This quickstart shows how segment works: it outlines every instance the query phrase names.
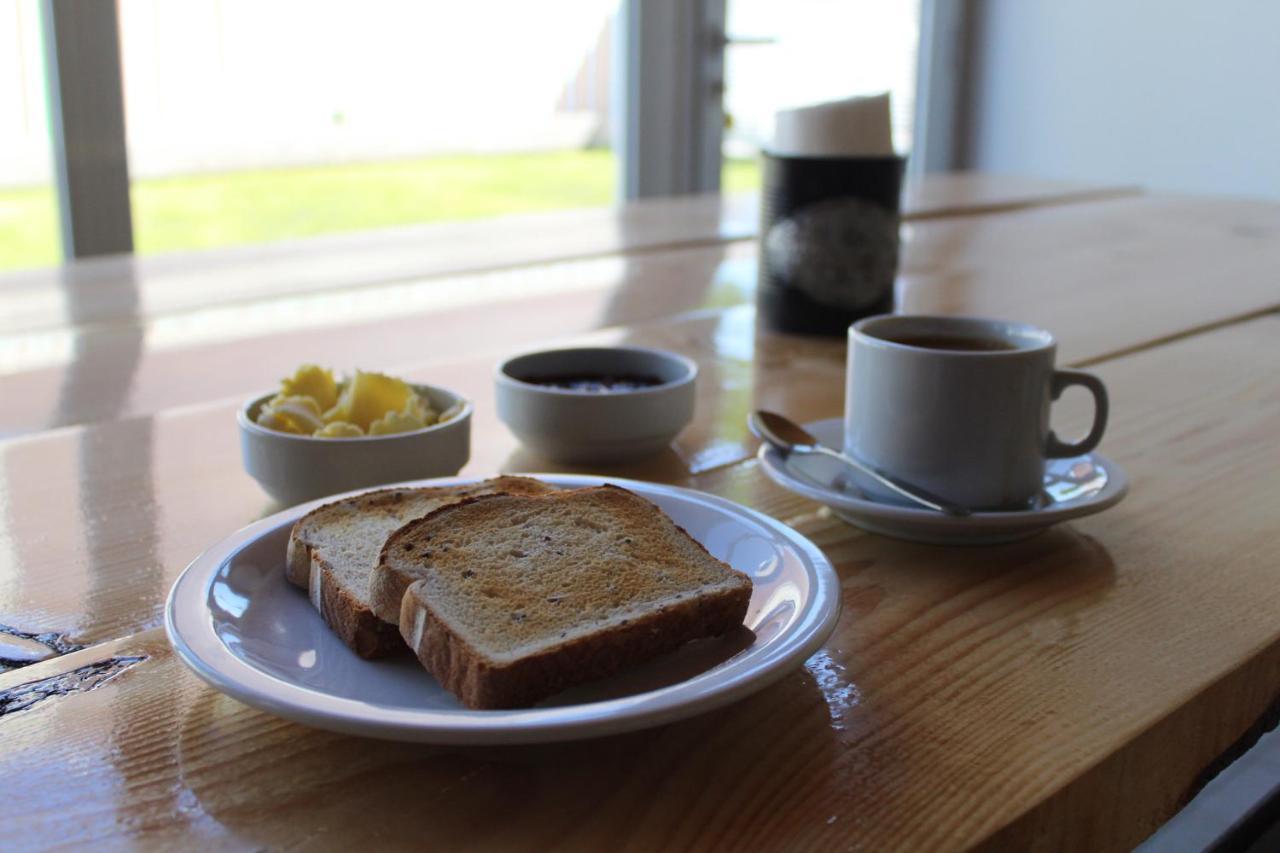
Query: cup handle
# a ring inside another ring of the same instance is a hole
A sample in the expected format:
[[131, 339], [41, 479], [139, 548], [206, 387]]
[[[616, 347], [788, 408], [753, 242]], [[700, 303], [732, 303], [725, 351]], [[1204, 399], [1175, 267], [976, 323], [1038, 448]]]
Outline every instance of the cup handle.
[[1105, 386], [1100, 379], [1091, 374], [1079, 371], [1067, 370], [1055, 370], [1052, 376], [1050, 387], [1051, 399], [1056, 401], [1067, 387], [1080, 384], [1094, 396], [1095, 412], [1093, 423], [1087, 435], [1077, 443], [1067, 443], [1060, 440], [1053, 431], [1049, 432], [1045, 454], [1049, 458], [1063, 458], [1083, 455], [1091, 451], [1099, 444], [1107, 423], [1109, 408], [1108, 396]]

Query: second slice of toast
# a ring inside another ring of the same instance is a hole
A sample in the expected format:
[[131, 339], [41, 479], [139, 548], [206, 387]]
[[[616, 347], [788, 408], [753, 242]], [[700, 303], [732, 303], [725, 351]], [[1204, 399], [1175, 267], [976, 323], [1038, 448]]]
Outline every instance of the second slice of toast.
[[506, 492], [518, 494], [542, 494], [553, 488], [530, 478], [500, 477], [477, 483], [440, 487], [382, 489], [327, 504], [310, 512], [295, 524], [287, 546], [286, 577], [291, 583], [308, 591], [312, 602], [330, 628], [352, 649], [365, 658], [383, 657], [405, 647], [396, 627], [376, 617], [369, 602], [369, 578], [387, 537], [404, 524], [448, 504], [479, 495]]
[[473, 708], [511, 708], [531, 705], [574, 684], [607, 676], [695, 639], [724, 633], [742, 625], [753, 587], [749, 578], [714, 557], [654, 505], [625, 489], [605, 485], [537, 497], [507, 496], [480, 497], [446, 507], [400, 529], [386, 541], [378, 569], [408, 581], [399, 613], [400, 632], [426, 669], [466, 705]]

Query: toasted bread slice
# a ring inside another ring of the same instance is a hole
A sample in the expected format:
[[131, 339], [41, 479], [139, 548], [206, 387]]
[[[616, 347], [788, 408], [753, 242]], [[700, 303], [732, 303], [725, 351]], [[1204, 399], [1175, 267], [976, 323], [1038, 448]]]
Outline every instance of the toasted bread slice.
[[520, 494], [541, 494], [553, 489], [537, 480], [515, 477], [501, 477], [479, 483], [445, 487], [414, 489], [391, 488], [367, 493], [319, 507], [300, 519], [293, 528], [287, 547], [286, 578], [292, 583], [309, 591], [310, 599], [325, 621], [348, 646], [365, 658], [382, 657], [405, 647], [397, 629], [374, 616], [368, 600], [369, 578], [385, 540], [395, 529], [444, 505], [477, 495], [504, 492]]
[[752, 589], [751, 579], [715, 558], [654, 505], [628, 490], [606, 485], [537, 497], [509, 496], [480, 497], [442, 508], [398, 530], [385, 544], [378, 569], [411, 581], [401, 601], [400, 632], [426, 669], [467, 706], [480, 709], [526, 707], [577, 683], [604, 677], [697, 638], [725, 633], [743, 623]]

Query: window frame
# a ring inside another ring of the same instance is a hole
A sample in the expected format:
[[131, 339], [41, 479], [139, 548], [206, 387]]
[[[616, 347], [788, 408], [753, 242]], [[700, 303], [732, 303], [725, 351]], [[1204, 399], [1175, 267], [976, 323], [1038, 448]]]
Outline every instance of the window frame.
[[134, 251], [126, 136], [117, 3], [111, 2], [83, 2], [79, 0], [41, 0], [52, 149], [63, 260]]

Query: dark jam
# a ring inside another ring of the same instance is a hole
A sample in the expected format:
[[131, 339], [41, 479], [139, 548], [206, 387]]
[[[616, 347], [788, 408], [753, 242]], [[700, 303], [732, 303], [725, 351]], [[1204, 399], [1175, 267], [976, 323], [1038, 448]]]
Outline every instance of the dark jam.
[[664, 384], [662, 379], [655, 376], [634, 374], [600, 375], [570, 374], [528, 378], [523, 381], [545, 387], [588, 393], [623, 393], [646, 389]]

